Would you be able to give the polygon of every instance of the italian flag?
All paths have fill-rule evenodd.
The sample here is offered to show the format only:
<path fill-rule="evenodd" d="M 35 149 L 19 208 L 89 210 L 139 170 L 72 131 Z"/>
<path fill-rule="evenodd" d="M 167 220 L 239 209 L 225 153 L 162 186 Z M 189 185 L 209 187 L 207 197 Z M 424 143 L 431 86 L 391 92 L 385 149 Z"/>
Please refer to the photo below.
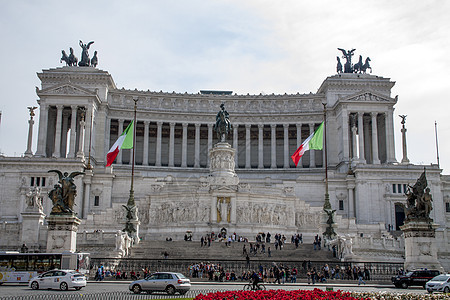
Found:
<path fill-rule="evenodd" d="M 134 121 L 132 121 L 110 149 L 106 156 L 107 160 L 106 167 L 111 166 L 118 154 L 121 148 L 122 149 L 132 149 L 133 147 L 133 128 Z"/>
<path fill-rule="evenodd" d="M 297 166 L 300 159 L 306 151 L 310 150 L 311 149 L 318 150 L 322 150 L 323 148 L 323 129 L 324 123 L 322 122 L 315 132 L 308 137 L 300 146 L 291 157 L 295 164 L 295 166 Z"/>

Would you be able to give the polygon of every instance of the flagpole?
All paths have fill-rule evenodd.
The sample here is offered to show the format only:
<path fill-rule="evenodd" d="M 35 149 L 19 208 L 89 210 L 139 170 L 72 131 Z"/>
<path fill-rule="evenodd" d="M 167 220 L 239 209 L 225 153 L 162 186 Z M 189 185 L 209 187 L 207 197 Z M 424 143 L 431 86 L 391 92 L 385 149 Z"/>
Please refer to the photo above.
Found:
<path fill-rule="evenodd" d="M 436 145 L 437 161 L 438 168 L 440 168 L 439 154 L 438 141 L 437 127 L 437 123 L 435 120 L 435 135 Z"/>
<path fill-rule="evenodd" d="M 328 172 L 327 153 L 327 129 L 326 110 L 326 103 L 323 103 L 324 111 L 323 110 L 324 118 L 324 151 L 325 177 L 325 198 L 324 209 L 331 209 L 331 205 L 329 201 L 329 197 L 328 180 Z"/>
<path fill-rule="evenodd" d="M 88 162 L 86 168 L 87 170 L 91 170 L 92 168 L 90 161 L 91 159 L 91 148 L 92 136 L 93 118 L 93 114 L 94 112 L 92 108 L 91 113 L 90 127 L 89 138 L 89 145 L 88 158 Z"/>
<path fill-rule="evenodd" d="M 127 204 L 127 206 L 131 208 L 135 206 L 134 195 L 134 187 L 133 189 L 134 181 L 134 173 L 135 161 L 135 157 L 136 129 L 136 124 L 137 104 L 138 100 L 137 98 L 132 100 L 134 100 L 134 115 L 133 134 L 133 140 L 132 159 L 132 167 L 131 182 L 130 195 Z"/>

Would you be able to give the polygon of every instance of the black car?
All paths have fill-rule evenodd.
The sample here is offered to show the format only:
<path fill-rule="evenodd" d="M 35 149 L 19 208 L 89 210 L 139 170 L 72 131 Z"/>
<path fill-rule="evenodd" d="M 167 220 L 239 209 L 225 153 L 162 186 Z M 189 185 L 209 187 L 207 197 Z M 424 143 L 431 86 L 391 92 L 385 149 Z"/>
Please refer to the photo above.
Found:
<path fill-rule="evenodd" d="M 400 275 L 392 277 L 391 279 L 396 288 L 408 288 L 408 286 L 420 286 L 425 287 L 426 282 L 430 280 L 441 273 L 437 270 L 433 270 L 422 269 L 411 271 L 404 275 Z"/>

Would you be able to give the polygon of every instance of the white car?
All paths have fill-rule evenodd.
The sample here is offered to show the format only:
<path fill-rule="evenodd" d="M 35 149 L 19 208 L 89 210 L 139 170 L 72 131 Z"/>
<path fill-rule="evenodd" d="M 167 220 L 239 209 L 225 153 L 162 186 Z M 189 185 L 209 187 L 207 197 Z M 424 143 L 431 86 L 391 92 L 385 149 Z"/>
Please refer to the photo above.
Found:
<path fill-rule="evenodd" d="M 135 294 L 139 294 L 143 291 L 151 293 L 154 292 L 165 292 L 170 295 L 174 295 L 177 291 L 181 296 L 188 292 L 191 286 L 190 280 L 186 278 L 183 274 L 179 273 L 169 272 L 160 272 L 147 276 L 146 278 L 132 282 L 129 286 L 129 290 L 135 293 Z"/>
<path fill-rule="evenodd" d="M 76 271 L 72 270 L 51 270 L 33 278 L 29 282 L 29 287 L 35 290 L 42 289 L 59 289 L 65 291 L 71 288 L 78 290 L 86 286 L 86 277 L 82 274 Z"/>
<path fill-rule="evenodd" d="M 429 281 L 427 282 L 425 287 L 428 292 L 431 293 L 436 292 L 440 292 L 449 293 L 450 291 L 450 274 L 442 274 L 433 278 Z"/>

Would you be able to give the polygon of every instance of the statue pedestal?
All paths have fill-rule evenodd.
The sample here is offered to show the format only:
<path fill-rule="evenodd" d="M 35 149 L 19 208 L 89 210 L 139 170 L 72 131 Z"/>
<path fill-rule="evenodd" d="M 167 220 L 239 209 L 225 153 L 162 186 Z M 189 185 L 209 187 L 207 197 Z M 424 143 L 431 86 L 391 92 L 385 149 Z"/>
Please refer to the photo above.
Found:
<path fill-rule="evenodd" d="M 209 151 L 210 163 L 210 175 L 208 179 L 210 190 L 210 194 L 212 195 L 211 212 L 211 222 L 218 224 L 221 227 L 236 223 L 236 192 L 238 188 L 239 179 L 235 171 L 235 156 L 236 150 L 229 144 L 225 142 L 219 142 Z"/>
<path fill-rule="evenodd" d="M 45 214 L 40 211 L 30 212 L 32 211 L 26 211 L 21 213 L 22 217 L 22 224 L 21 243 L 27 245 L 30 250 L 39 248 L 39 235 L 40 229 L 43 224 L 45 218 Z"/>
<path fill-rule="evenodd" d="M 47 250 L 45 251 L 49 253 L 64 252 L 76 252 L 76 242 L 78 226 L 80 225 L 81 221 L 80 219 L 73 215 L 51 215 L 46 218 L 48 225 Z"/>
<path fill-rule="evenodd" d="M 438 226 L 438 225 L 430 223 L 418 221 L 409 221 L 399 228 L 404 232 L 405 246 L 405 261 L 404 266 L 405 270 L 411 270 L 420 268 L 435 269 L 443 272 L 444 270 L 437 258 L 437 250 L 435 240 L 435 230 Z"/>
<path fill-rule="evenodd" d="M 237 176 L 235 172 L 235 156 L 236 150 L 229 144 L 225 142 L 219 142 L 211 149 L 209 153 L 210 161 L 210 176 L 218 178 L 236 178 L 238 182 Z M 228 184 L 231 183 L 231 181 L 226 183 Z"/>

